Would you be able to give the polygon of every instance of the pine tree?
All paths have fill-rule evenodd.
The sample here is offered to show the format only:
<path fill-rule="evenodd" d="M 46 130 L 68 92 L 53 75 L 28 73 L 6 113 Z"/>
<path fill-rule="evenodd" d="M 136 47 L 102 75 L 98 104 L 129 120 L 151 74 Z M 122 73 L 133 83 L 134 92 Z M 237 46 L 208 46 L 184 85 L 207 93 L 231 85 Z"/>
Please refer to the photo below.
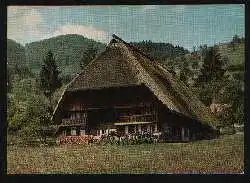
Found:
<path fill-rule="evenodd" d="M 201 74 L 198 78 L 197 82 L 200 84 L 218 80 L 222 79 L 223 76 L 225 72 L 225 68 L 224 67 L 226 63 L 226 58 L 222 58 L 220 54 L 218 52 L 217 48 L 212 47 L 208 49 L 204 59 L 203 65 L 201 70 Z"/>
<path fill-rule="evenodd" d="M 80 64 L 80 68 L 83 69 L 84 69 L 87 64 L 88 66 L 89 61 L 90 62 L 96 57 L 97 53 L 97 49 L 92 43 L 84 52 L 81 59 Z"/>
<path fill-rule="evenodd" d="M 52 52 L 50 51 L 49 51 L 46 56 L 44 60 L 43 59 L 44 64 L 42 66 L 40 73 L 40 86 L 43 91 L 44 95 L 49 99 L 50 103 L 51 103 L 52 96 L 55 91 L 60 87 L 61 87 L 62 83 L 61 78 L 59 78 L 59 75 L 60 73 L 58 69 Z"/>
<path fill-rule="evenodd" d="M 201 99 L 206 105 L 210 105 L 213 100 L 215 99 L 218 92 L 221 88 L 223 84 L 224 79 L 225 79 L 224 75 L 225 71 L 226 71 L 225 66 L 228 61 L 227 58 L 222 57 L 219 52 L 218 47 L 214 47 L 208 48 L 206 53 L 201 71 L 201 73 L 197 79 L 194 85 L 200 87 L 201 91 L 200 90 L 200 95 L 206 95 L 206 99 Z"/>

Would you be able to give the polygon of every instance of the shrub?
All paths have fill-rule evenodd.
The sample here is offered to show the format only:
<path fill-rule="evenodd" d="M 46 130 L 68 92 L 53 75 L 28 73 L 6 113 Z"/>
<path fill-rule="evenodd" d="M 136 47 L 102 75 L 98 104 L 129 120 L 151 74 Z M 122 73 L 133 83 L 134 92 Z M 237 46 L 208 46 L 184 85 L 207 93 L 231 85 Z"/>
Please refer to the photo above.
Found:
<path fill-rule="evenodd" d="M 231 135 L 237 132 L 235 130 L 233 127 L 227 126 L 228 127 L 224 127 L 220 129 L 220 133 L 223 135 Z"/>

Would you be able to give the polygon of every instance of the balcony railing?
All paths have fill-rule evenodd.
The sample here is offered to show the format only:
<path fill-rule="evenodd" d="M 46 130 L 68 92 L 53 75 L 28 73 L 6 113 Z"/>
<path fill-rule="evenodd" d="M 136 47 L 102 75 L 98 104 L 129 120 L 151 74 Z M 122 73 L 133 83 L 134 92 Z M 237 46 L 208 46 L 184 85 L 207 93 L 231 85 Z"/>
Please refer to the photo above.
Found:
<path fill-rule="evenodd" d="M 152 122 L 157 121 L 157 116 L 152 114 L 143 114 L 141 115 L 135 115 L 125 116 L 127 115 L 120 116 L 119 122 L 136 122 L 134 121 L 141 122 Z"/>
<path fill-rule="evenodd" d="M 84 119 L 62 119 L 62 122 L 60 126 L 85 126 L 86 124 L 86 120 Z"/>

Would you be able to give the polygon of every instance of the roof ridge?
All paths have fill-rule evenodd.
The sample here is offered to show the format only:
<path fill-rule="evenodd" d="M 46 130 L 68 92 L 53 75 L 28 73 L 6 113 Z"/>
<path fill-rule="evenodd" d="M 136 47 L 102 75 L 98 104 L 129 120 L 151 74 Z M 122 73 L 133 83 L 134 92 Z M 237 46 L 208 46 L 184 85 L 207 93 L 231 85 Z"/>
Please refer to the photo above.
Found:
<path fill-rule="evenodd" d="M 120 42 L 121 42 L 132 49 L 132 50 L 137 52 L 141 54 L 151 61 L 156 62 L 156 60 L 154 58 L 147 54 L 139 48 L 132 44 L 125 41 L 116 35 L 114 34 L 112 35 L 113 39 L 118 40 Z"/>

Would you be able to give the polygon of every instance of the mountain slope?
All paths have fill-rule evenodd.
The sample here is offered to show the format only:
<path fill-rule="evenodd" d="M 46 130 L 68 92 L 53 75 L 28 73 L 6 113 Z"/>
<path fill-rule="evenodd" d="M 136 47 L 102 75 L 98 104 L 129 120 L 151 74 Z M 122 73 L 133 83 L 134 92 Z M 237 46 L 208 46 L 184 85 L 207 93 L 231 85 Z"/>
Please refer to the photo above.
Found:
<path fill-rule="evenodd" d="M 85 38 L 84 36 L 72 34 L 67 35 L 62 35 L 48 39 L 40 41 L 30 43 L 25 45 L 26 55 L 26 65 L 30 67 L 34 73 L 39 73 L 42 63 L 43 59 L 50 49 L 54 55 L 59 69 L 63 75 L 70 75 L 74 73 L 79 72 L 80 68 L 79 64 L 83 53 L 92 42 L 98 48 L 98 52 L 104 51 L 105 47 L 104 43 L 97 42 L 93 40 Z"/>
<path fill-rule="evenodd" d="M 25 47 L 18 43 L 10 39 L 7 39 L 7 62 L 9 67 L 14 67 L 16 65 L 20 65 L 24 64 L 26 59 L 25 56 Z"/>
<path fill-rule="evenodd" d="M 154 43 L 150 41 L 144 41 L 140 42 L 135 42 L 130 44 L 132 44 L 139 48 L 146 53 L 148 53 L 150 56 L 159 61 L 165 61 L 168 59 L 172 59 L 179 56 L 183 56 L 188 53 L 189 53 L 189 51 L 180 46 L 175 46 L 170 43 Z"/>
<path fill-rule="evenodd" d="M 72 34 L 63 35 L 44 40 L 30 43 L 25 45 L 26 57 L 26 65 L 31 68 L 33 72 L 38 73 L 41 67 L 43 58 L 50 49 L 54 55 L 56 59 L 57 64 L 63 75 L 71 75 L 75 73 L 80 71 L 79 64 L 83 53 L 92 42 L 98 49 L 98 53 L 104 51 L 105 47 L 104 43 L 96 42 L 93 40 L 88 39 L 80 35 Z M 136 46 L 150 54 L 153 57 L 158 60 L 164 60 L 167 58 L 174 57 L 177 55 L 183 55 L 188 52 L 188 51 L 183 48 L 178 46 L 176 47 L 169 43 L 153 43 L 150 41 L 144 41 L 137 43 L 132 43 Z"/>
<path fill-rule="evenodd" d="M 228 43 L 219 45 L 219 50 L 221 54 L 222 55 L 226 55 L 228 57 L 229 61 L 228 66 L 244 65 L 245 57 L 245 44 L 241 42 L 242 43 L 238 43 L 232 44 Z"/>

